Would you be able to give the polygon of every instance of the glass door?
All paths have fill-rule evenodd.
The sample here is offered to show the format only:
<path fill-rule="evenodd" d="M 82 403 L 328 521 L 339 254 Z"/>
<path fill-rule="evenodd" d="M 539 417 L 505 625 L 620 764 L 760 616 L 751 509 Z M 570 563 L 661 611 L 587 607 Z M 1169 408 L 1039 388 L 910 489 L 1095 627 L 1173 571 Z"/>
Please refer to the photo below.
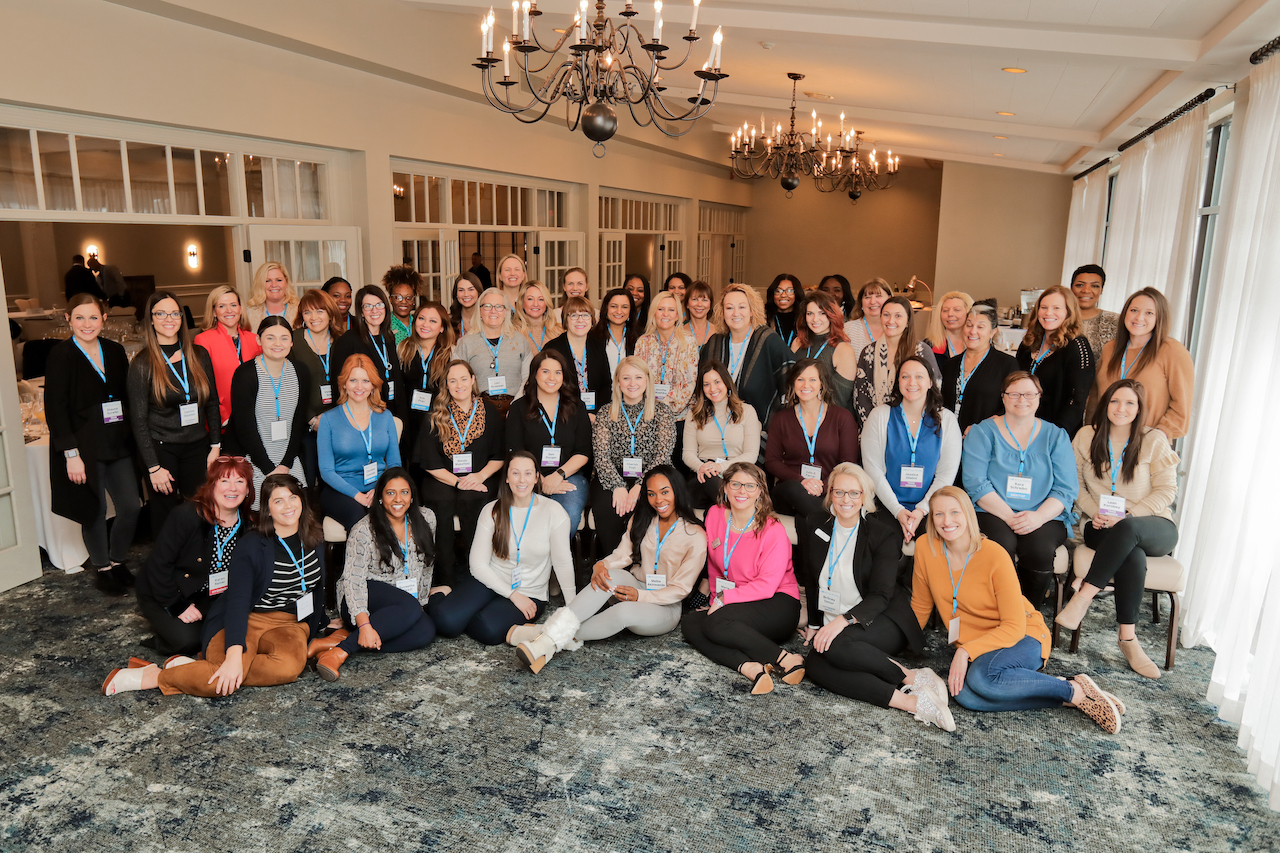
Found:
<path fill-rule="evenodd" d="M 460 262 L 458 232 L 450 229 L 407 229 L 401 228 L 394 231 L 400 257 L 422 275 L 424 282 L 424 291 L 420 295 L 429 300 L 437 301 L 449 308 L 451 301 L 453 280 L 459 273 Z"/>
<path fill-rule="evenodd" d="M 598 305 L 604 294 L 611 289 L 620 288 L 623 284 L 625 256 L 625 232 L 600 230 L 599 235 L 600 241 L 598 291 L 594 300 Z"/>
<path fill-rule="evenodd" d="M 566 271 L 572 267 L 582 267 L 585 259 L 584 246 L 584 236 L 580 233 L 573 233 L 557 231 L 536 233 L 535 266 L 536 272 L 531 271 L 531 277 L 542 281 L 552 293 L 558 305 L 561 301 L 563 280 Z"/>
<path fill-rule="evenodd" d="M 684 266 L 683 235 L 676 233 L 668 233 L 663 236 L 660 248 L 662 252 L 662 280 L 665 281 L 667 277 L 676 272 L 685 272 Z M 655 282 L 655 288 L 661 288 L 661 282 Z"/>
<path fill-rule="evenodd" d="M 360 229 L 352 226 L 288 226 L 250 225 L 245 227 L 244 247 L 250 252 L 249 262 L 240 266 L 244 274 L 240 285 L 242 294 L 248 294 L 254 273 L 263 262 L 274 261 L 283 265 L 288 272 L 292 283 L 301 290 L 318 287 L 330 278 L 337 276 L 349 280 L 354 291 L 363 286 Z"/>

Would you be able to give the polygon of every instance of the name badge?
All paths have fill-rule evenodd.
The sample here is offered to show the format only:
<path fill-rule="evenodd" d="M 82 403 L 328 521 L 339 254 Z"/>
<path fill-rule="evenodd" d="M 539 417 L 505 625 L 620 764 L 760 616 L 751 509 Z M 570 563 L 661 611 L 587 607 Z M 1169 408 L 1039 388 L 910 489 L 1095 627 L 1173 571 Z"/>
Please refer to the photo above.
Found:
<path fill-rule="evenodd" d="M 1007 486 L 1006 490 L 1008 498 L 1017 498 L 1029 500 L 1031 498 L 1032 482 L 1032 478 L 1028 477 L 1012 476 L 1007 477 Z"/>
<path fill-rule="evenodd" d="M 378 467 L 376 462 L 370 462 L 363 467 L 363 473 L 364 483 L 367 485 L 376 482 L 378 475 Z"/>
<path fill-rule="evenodd" d="M 1115 495 L 1103 495 L 1099 497 L 1099 513 L 1106 516 L 1120 518 L 1124 518 L 1126 511 L 1126 500 L 1123 496 Z"/>
<path fill-rule="evenodd" d="M 432 395 L 425 391 L 419 389 L 415 389 L 412 394 L 411 403 L 411 409 L 418 411 L 427 411 L 431 407 Z"/>
<path fill-rule="evenodd" d="M 561 460 L 561 447 L 552 445 L 545 445 L 542 449 L 542 456 L 541 463 L 542 467 L 559 467 Z"/>
<path fill-rule="evenodd" d="M 288 422 L 281 420 L 271 422 L 270 429 L 270 440 L 275 441 L 288 440 Z"/>
<path fill-rule="evenodd" d="M 472 453 L 459 453 L 452 456 L 453 473 L 456 475 L 463 474 L 467 474 L 472 472 Z"/>
<path fill-rule="evenodd" d="M 950 619 L 948 630 L 948 643 L 954 643 L 959 641 L 960 620 L 959 620 L 958 616 Z"/>
<path fill-rule="evenodd" d="M 399 589 L 412 595 L 416 598 L 418 597 L 418 581 L 413 578 L 401 578 L 396 581 L 396 587 Z"/>
<path fill-rule="evenodd" d="M 313 613 L 313 608 L 312 593 L 307 592 L 297 599 L 295 604 L 298 621 L 303 621 Z"/>
<path fill-rule="evenodd" d="M 638 477 L 642 476 L 643 470 L 643 460 L 639 457 L 624 457 L 622 461 L 622 472 L 624 477 Z"/>
<path fill-rule="evenodd" d="M 179 405 L 180 425 L 184 427 L 196 425 L 199 421 L 199 405 L 195 403 Z"/>
<path fill-rule="evenodd" d="M 841 610 L 839 594 L 835 591 L 819 589 L 819 609 L 823 612 L 835 616 L 839 615 Z"/>
<path fill-rule="evenodd" d="M 900 487 L 905 488 L 918 488 L 923 486 L 924 470 L 922 466 L 901 465 L 900 482 Z"/>
<path fill-rule="evenodd" d="M 122 401 L 107 402 L 102 404 L 102 409 L 103 423 L 108 424 L 123 421 L 124 417 L 123 412 L 123 405 Z"/>
<path fill-rule="evenodd" d="M 594 411 L 596 407 L 596 392 L 588 391 L 581 392 L 582 401 L 588 411 Z"/>
<path fill-rule="evenodd" d="M 818 537 L 824 541 L 830 542 L 830 536 L 824 531 L 820 529 L 816 529 L 815 532 Z"/>
<path fill-rule="evenodd" d="M 822 477 L 822 471 L 821 466 L 805 464 L 801 466 L 801 475 L 803 480 L 813 479 L 820 480 Z"/>
<path fill-rule="evenodd" d="M 657 402 L 661 402 L 665 401 L 671 390 L 671 384 L 657 383 L 655 386 L 655 394 Z"/>
<path fill-rule="evenodd" d="M 667 585 L 667 578 L 665 574 L 645 574 L 646 591 L 662 590 Z"/>
<path fill-rule="evenodd" d="M 716 577 L 716 593 L 718 594 L 736 588 L 736 583 L 722 577 Z"/>
<path fill-rule="evenodd" d="M 523 567 L 518 564 L 512 569 L 511 576 L 511 590 L 516 591 L 522 582 L 523 572 Z"/>
<path fill-rule="evenodd" d="M 386 380 L 385 386 L 387 390 L 386 399 L 389 401 L 394 400 L 395 396 L 395 384 L 393 380 Z"/>
<path fill-rule="evenodd" d="M 209 573 L 209 595 L 215 595 L 222 594 L 227 588 L 228 584 L 229 570 Z"/>
<path fill-rule="evenodd" d="M 322 384 L 320 387 L 320 393 L 323 405 L 329 405 L 333 402 L 332 387 L 330 384 Z"/>
<path fill-rule="evenodd" d="M 495 376 L 488 378 L 488 393 L 492 395 L 503 395 L 507 393 L 507 386 L 505 376 Z"/>

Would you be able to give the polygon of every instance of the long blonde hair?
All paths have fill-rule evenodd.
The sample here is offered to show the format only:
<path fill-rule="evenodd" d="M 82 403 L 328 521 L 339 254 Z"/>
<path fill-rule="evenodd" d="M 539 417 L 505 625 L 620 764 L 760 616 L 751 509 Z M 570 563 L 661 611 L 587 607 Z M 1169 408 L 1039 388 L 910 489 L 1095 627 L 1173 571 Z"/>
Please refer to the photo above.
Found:
<path fill-rule="evenodd" d="M 543 340 L 549 340 L 561 334 L 564 330 L 556 318 L 551 294 L 545 284 L 537 280 L 530 280 L 521 286 L 519 300 L 514 313 L 512 323 L 517 330 L 527 335 L 533 327 L 533 320 L 525 313 L 523 305 L 524 297 L 530 288 L 536 288 L 542 295 L 546 305 L 542 319 L 543 327 L 545 335 Z"/>
<path fill-rule="evenodd" d="M 626 367 L 634 367 L 642 371 L 646 379 L 646 386 L 644 400 L 644 408 L 642 417 L 643 421 L 650 421 L 654 418 L 655 404 L 655 391 L 651 374 L 644 360 L 636 356 L 628 356 L 620 361 L 614 373 L 612 398 L 609 410 L 609 420 L 616 421 L 621 417 L 622 400 L 623 396 L 620 387 L 620 375 Z"/>
<path fill-rule="evenodd" d="M 943 325 L 941 315 L 942 309 L 946 302 L 952 299 L 960 299 L 965 306 L 965 314 L 966 318 L 974 303 L 973 299 L 969 294 L 959 291 L 948 291 L 940 299 L 935 301 L 927 329 L 926 339 L 936 346 L 946 344 L 946 331 Z"/>
<path fill-rule="evenodd" d="M 215 314 L 215 307 L 221 296 L 229 293 L 235 295 L 238 303 L 241 302 L 238 291 L 232 285 L 224 284 L 214 288 L 207 297 L 201 326 L 201 330 L 209 330 L 220 324 Z M 248 319 L 242 302 L 241 311 L 237 327 L 244 332 L 250 330 Z"/>
<path fill-rule="evenodd" d="M 265 280 L 268 273 L 273 270 L 279 270 L 283 275 L 287 286 L 285 291 L 286 303 L 290 306 L 296 306 L 300 297 L 286 268 L 278 262 L 268 261 L 256 269 L 251 288 L 251 292 L 246 307 L 254 308 L 263 306 L 266 300 L 265 291 Z"/>
<path fill-rule="evenodd" d="M 730 284 L 722 292 L 717 306 L 716 331 L 722 334 L 729 334 L 729 329 L 724 319 L 724 301 L 727 296 L 734 293 L 743 293 L 748 300 L 750 315 L 750 328 L 754 329 L 766 325 L 766 312 L 763 298 L 756 289 L 745 284 Z"/>
<path fill-rule="evenodd" d="M 938 489 L 929 499 L 929 511 L 927 515 L 927 536 L 931 552 L 935 555 L 941 554 L 941 539 L 934 522 L 932 512 L 934 502 L 941 497 L 950 497 L 958 502 L 964 515 L 969 541 L 966 557 L 975 554 L 981 547 L 984 536 L 979 528 L 973 503 L 966 492 L 961 488 L 949 485 Z"/>
<path fill-rule="evenodd" d="M 656 293 L 651 301 L 646 327 L 643 334 L 657 337 L 658 331 L 656 317 L 657 307 L 664 301 L 669 300 L 675 304 L 677 311 L 677 317 L 673 332 L 676 339 L 681 344 L 693 342 L 693 338 L 685 324 L 685 311 L 680 299 L 671 291 L 663 291 Z"/>

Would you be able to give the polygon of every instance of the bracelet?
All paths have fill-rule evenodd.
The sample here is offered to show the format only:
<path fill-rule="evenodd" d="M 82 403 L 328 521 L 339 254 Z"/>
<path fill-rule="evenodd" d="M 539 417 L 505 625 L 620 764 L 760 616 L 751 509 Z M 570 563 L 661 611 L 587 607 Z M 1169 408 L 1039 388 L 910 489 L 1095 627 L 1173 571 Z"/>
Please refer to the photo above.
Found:
<path fill-rule="evenodd" d="M 359 629 L 360 628 L 366 627 L 371 625 L 371 621 L 368 621 L 364 623 L 357 623 L 356 627 Z"/>
<path fill-rule="evenodd" d="M 147 470 L 149 474 L 151 474 L 161 470 L 161 465 L 157 465 Z"/>

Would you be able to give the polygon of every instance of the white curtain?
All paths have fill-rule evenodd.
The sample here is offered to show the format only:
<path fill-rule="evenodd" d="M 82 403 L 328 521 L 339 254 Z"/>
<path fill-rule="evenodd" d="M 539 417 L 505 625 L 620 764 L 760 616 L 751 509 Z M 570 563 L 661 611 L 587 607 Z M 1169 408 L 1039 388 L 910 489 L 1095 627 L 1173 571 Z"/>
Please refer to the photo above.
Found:
<path fill-rule="evenodd" d="M 1240 725 L 1239 745 L 1248 752 L 1248 768 L 1270 792 L 1271 807 L 1280 809 L 1280 615 L 1280 551 L 1276 546 L 1275 496 L 1280 477 L 1280 456 L 1274 449 L 1275 424 L 1280 420 L 1280 344 L 1277 320 L 1280 315 L 1280 79 L 1280 60 L 1272 60 L 1252 73 L 1242 117 L 1239 99 L 1232 134 L 1235 146 L 1221 237 L 1210 272 L 1197 373 L 1194 427 L 1190 435 L 1178 557 L 1190 570 L 1182 641 L 1189 646 L 1205 641 L 1217 654 L 1208 694 L 1222 718 Z"/>
<path fill-rule="evenodd" d="M 1171 328 L 1180 336 L 1189 310 L 1191 270 L 1194 260 L 1196 215 L 1204 182 L 1204 158 L 1208 113 L 1207 106 L 1201 105 L 1121 154 L 1107 246 L 1107 285 L 1098 303 L 1104 310 L 1119 311 L 1128 295 L 1150 285 L 1164 292 L 1171 305 Z"/>
<path fill-rule="evenodd" d="M 1101 263 L 1102 245 L 1102 230 L 1105 220 L 1109 166 L 1103 166 L 1073 183 L 1071 205 L 1066 243 L 1062 285 L 1069 287 L 1071 283 L 1071 275 L 1078 266 L 1093 263 Z"/>

